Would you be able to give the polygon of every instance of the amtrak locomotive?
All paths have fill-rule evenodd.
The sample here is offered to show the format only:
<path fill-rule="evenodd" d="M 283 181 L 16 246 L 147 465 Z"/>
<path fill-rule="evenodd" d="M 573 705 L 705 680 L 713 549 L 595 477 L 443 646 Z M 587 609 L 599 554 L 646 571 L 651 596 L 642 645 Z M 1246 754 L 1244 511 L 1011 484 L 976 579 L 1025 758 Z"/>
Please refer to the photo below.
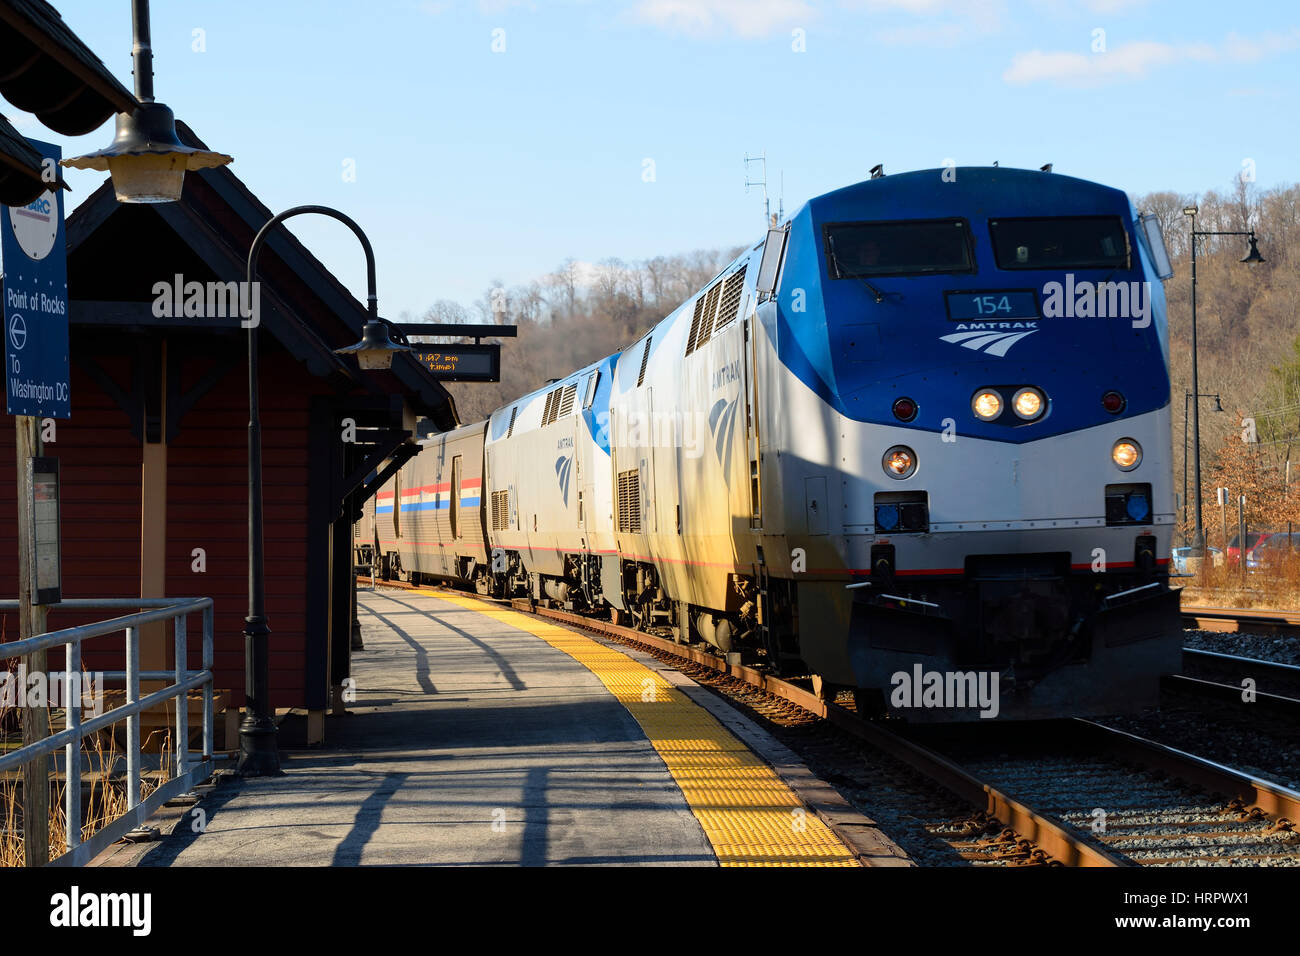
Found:
<path fill-rule="evenodd" d="M 702 641 L 783 673 L 808 673 L 825 694 L 852 689 L 860 708 L 921 721 L 1050 717 L 1128 711 L 1155 701 L 1160 675 L 1178 669 L 1180 638 L 1177 591 L 1169 586 L 1167 558 L 1173 521 L 1167 326 L 1162 286 L 1168 261 L 1158 229 L 1118 190 L 1053 173 L 1003 168 L 949 168 L 878 177 L 812 199 L 631 346 L 495 411 L 488 420 L 433 437 L 377 496 L 359 533 L 395 575 L 444 579 L 600 615 L 688 642 Z M 997 690 L 994 707 L 976 704 L 976 684 Z"/>

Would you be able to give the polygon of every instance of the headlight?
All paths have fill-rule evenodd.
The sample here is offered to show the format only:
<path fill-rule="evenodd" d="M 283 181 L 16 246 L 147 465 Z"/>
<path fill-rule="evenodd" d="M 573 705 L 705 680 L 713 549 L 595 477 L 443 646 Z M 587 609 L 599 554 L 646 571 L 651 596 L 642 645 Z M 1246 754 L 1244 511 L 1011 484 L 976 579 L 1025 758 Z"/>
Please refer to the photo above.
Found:
<path fill-rule="evenodd" d="M 1112 450 L 1112 458 L 1116 466 L 1123 471 L 1131 471 L 1140 464 L 1142 456 L 1140 445 L 1134 439 L 1124 438 L 1115 443 Z"/>
<path fill-rule="evenodd" d="M 1044 408 L 1044 399 L 1042 393 L 1033 388 L 1023 388 L 1015 393 L 1013 400 L 1013 409 L 1020 418 L 1027 420 L 1033 420 L 1040 416 Z"/>
<path fill-rule="evenodd" d="M 899 445 L 891 448 L 883 456 L 882 465 L 886 474 L 895 479 L 904 479 L 911 476 L 915 472 L 917 464 L 915 452 L 908 447 Z"/>
<path fill-rule="evenodd" d="M 999 417 L 1002 411 L 1002 399 L 998 393 L 990 390 L 985 390 L 978 393 L 972 401 L 972 408 L 977 417 L 985 421 L 990 421 Z"/>

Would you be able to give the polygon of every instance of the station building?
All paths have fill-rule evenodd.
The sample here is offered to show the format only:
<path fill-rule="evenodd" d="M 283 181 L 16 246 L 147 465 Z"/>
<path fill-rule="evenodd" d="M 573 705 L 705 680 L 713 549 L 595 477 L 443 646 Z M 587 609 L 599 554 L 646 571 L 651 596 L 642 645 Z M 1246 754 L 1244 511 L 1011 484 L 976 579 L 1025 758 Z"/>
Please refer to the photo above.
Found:
<path fill-rule="evenodd" d="M 245 277 L 248 250 L 258 229 L 273 215 L 228 168 L 188 173 L 181 202 L 152 205 L 119 204 L 108 181 L 67 217 L 72 418 L 59 421 L 44 453 L 61 459 L 63 598 L 211 596 L 215 601 L 215 685 L 235 707 L 244 703 L 244 619 L 248 609 L 248 334 L 228 295 Z M 396 355 L 391 370 L 365 372 L 333 350 L 358 340 L 367 309 L 283 226 L 269 236 L 258 263 L 267 612 L 270 635 L 271 705 L 308 711 L 308 740 L 320 740 L 332 692 L 348 676 L 354 607 L 353 522 L 367 496 L 416 451 L 417 422 L 427 418 L 439 431 L 456 425 L 455 407 L 446 389 L 409 355 Z M 0 480 L 0 577 L 13 595 L 18 583 L 15 480 Z M 88 670 L 122 668 L 121 636 L 94 639 L 84 648 Z M 144 632 L 142 668 L 172 667 L 170 633 Z M 15 476 L 15 442 L 0 439 L 0 473 Z M 89 620 L 53 610 L 49 629 Z M 5 615 L 3 640 L 18 639 L 16 615 Z M 177 129 L 186 145 L 204 145 L 180 122 Z M 191 666 L 198 667 L 198 640 L 190 639 Z"/>

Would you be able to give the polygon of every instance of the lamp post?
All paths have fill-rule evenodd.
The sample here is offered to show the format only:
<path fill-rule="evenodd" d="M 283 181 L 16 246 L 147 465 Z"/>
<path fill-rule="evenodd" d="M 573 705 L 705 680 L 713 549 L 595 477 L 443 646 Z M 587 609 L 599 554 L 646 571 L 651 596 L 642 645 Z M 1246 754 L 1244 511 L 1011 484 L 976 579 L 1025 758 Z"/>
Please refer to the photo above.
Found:
<path fill-rule="evenodd" d="M 86 155 L 62 160 L 60 165 L 110 172 L 118 201 L 126 203 L 155 203 L 175 201 L 181 197 L 185 171 L 223 166 L 233 161 L 230 155 L 184 146 L 176 134 L 174 113 L 165 105 L 154 101 L 152 61 L 148 0 L 132 0 L 133 40 L 133 67 L 135 95 L 140 104 L 132 111 L 117 113 L 115 140 L 107 148 Z"/>
<path fill-rule="evenodd" d="M 1192 547 L 1203 552 L 1205 542 L 1202 517 L 1199 418 L 1199 388 L 1197 342 L 1196 299 L 1197 282 L 1196 261 L 1197 238 L 1208 236 L 1244 236 L 1249 238 L 1248 254 L 1239 261 L 1248 265 L 1258 265 L 1265 261 L 1258 251 L 1255 231 L 1198 231 L 1196 227 L 1197 205 L 1184 207 L 1183 213 L 1191 219 L 1190 241 L 1191 245 L 1191 264 L 1192 374 L 1191 394 L 1198 396 L 1198 400 L 1191 403 L 1191 414 L 1194 467 L 1194 530 Z"/>
<path fill-rule="evenodd" d="M 281 774 L 276 740 L 277 732 L 269 702 L 269 629 L 265 609 L 261 424 L 260 413 L 258 327 L 251 323 L 248 342 L 249 370 L 248 481 L 249 497 L 249 611 L 245 621 L 246 709 L 240 728 L 240 754 L 237 771 L 240 776 L 272 776 Z M 247 281 L 250 294 L 256 273 L 257 258 L 272 229 L 293 216 L 311 213 L 329 216 L 347 225 L 361 242 L 366 257 L 368 318 L 361 343 L 336 352 L 341 353 L 358 352 L 363 368 L 387 368 L 395 351 L 410 351 L 409 346 L 393 344 L 386 333 L 391 324 L 378 317 L 373 246 L 358 225 L 347 215 L 326 206 L 304 205 L 285 210 L 265 223 L 255 236 L 248 256 Z"/>

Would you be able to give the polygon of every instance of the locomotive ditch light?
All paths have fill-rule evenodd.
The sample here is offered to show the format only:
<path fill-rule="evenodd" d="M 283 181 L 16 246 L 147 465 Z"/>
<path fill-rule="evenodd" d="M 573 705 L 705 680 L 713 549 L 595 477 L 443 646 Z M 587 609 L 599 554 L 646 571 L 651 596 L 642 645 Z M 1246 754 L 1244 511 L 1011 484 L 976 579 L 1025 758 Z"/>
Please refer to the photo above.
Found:
<path fill-rule="evenodd" d="M 882 466 L 886 474 L 892 478 L 900 480 L 908 478 L 916 472 L 917 462 L 915 452 L 906 446 L 896 445 L 887 450 L 882 459 Z"/>
<path fill-rule="evenodd" d="M 1114 444 L 1112 451 L 1112 460 L 1121 471 L 1133 471 L 1141 462 L 1142 454 L 1140 446 L 1136 440 L 1129 438 L 1122 438 Z"/>
<path fill-rule="evenodd" d="M 1002 412 L 1002 398 L 997 392 L 990 390 L 983 390 L 976 394 L 972 401 L 972 408 L 977 417 L 984 421 L 991 421 L 999 417 Z"/>
<path fill-rule="evenodd" d="M 1015 412 L 1019 417 L 1027 421 L 1031 421 L 1041 416 L 1045 406 L 1043 394 L 1035 388 L 1026 387 L 1017 391 L 1013 399 L 1012 405 Z"/>

